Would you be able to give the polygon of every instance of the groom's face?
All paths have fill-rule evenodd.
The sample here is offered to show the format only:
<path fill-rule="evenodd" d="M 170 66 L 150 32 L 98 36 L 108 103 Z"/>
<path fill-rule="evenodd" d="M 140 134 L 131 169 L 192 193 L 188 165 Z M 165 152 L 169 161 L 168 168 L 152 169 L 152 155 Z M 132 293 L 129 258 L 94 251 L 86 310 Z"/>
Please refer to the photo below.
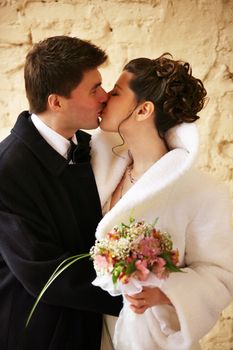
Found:
<path fill-rule="evenodd" d="M 92 69 L 84 73 L 83 78 L 79 85 L 72 90 L 69 97 L 60 96 L 61 112 L 59 117 L 59 121 L 61 128 L 72 131 L 72 134 L 79 129 L 93 129 L 98 127 L 99 123 L 99 116 L 108 98 L 107 94 L 101 85 L 102 81 L 100 72 L 96 69 Z"/>

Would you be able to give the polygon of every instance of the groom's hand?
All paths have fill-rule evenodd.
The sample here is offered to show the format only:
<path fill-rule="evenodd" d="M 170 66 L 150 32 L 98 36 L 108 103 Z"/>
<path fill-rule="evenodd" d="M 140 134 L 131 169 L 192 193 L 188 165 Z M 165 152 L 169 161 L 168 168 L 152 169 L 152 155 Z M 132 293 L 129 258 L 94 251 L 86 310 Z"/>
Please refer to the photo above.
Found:
<path fill-rule="evenodd" d="M 148 287 L 144 287 L 142 291 L 142 292 L 139 293 L 132 296 L 126 295 L 126 299 L 129 301 L 131 309 L 136 313 L 139 314 L 143 314 L 147 308 L 157 305 L 165 304 L 172 305 L 172 304 L 168 297 L 158 288 L 157 287 L 153 288 Z"/>

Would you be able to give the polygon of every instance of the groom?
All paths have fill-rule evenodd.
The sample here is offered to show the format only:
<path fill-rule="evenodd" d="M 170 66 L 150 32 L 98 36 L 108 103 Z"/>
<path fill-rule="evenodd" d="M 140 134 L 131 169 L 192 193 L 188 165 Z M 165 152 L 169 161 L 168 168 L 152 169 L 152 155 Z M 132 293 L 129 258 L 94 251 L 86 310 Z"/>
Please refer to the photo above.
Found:
<path fill-rule="evenodd" d="M 91 282 L 95 276 L 92 262 L 87 259 L 81 260 L 61 274 L 48 289 L 39 304 L 26 330 L 25 323 L 36 297 L 56 267 L 65 259 L 76 254 L 89 252 L 90 247 L 94 244 L 96 227 L 101 218 L 101 208 L 97 189 L 90 162 L 89 147 L 90 135 L 80 130 L 98 128 L 98 116 L 107 100 L 107 95 L 101 86 L 101 76 L 97 68 L 106 60 L 107 56 L 102 50 L 88 42 L 65 36 L 57 36 L 45 40 L 35 45 L 27 55 L 25 66 L 25 82 L 26 92 L 30 107 L 30 112 L 26 111 L 20 114 L 10 135 L 0 143 L 0 325 L 0 338 L 1 350 L 99 350 L 102 324 L 102 313 L 117 315 L 122 305 L 120 297 L 113 298 L 98 288 L 92 286 Z M 77 146 L 71 155 L 71 144 Z"/>

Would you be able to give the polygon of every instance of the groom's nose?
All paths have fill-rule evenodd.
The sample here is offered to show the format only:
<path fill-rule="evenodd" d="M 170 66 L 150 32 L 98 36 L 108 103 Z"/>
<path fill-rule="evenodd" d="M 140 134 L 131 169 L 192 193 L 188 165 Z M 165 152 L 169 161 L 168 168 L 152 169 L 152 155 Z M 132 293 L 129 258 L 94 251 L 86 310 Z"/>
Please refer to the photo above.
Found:
<path fill-rule="evenodd" d="M 108 94 L 101 86 L 101 93 L 99 97 L 99 101 L 102 103 L 106 103 L 108 100 Z"/>

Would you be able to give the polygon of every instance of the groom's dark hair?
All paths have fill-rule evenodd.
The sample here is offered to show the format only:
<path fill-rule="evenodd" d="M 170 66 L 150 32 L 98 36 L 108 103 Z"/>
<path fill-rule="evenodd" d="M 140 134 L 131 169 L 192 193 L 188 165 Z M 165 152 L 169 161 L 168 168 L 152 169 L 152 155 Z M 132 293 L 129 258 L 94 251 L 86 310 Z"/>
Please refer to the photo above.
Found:
<path fill-rule="evenodd" d="M 105 52 L 91 43 L 74 37 L 62 36 L 55 36 L 46 39 L 34 45 L 27 55 L 24 70 L 25 85 L 26 93 L 30 107 L 30 112 L 39 113 L 44 112 L 47 107 L 47 100 L 49 95 L 53 93 L 58 94 L 62 96 L 69 97 L 71 92 L 82 80 L 84 72 L 98 67 L 106 61 L 107 57 Z"/>

